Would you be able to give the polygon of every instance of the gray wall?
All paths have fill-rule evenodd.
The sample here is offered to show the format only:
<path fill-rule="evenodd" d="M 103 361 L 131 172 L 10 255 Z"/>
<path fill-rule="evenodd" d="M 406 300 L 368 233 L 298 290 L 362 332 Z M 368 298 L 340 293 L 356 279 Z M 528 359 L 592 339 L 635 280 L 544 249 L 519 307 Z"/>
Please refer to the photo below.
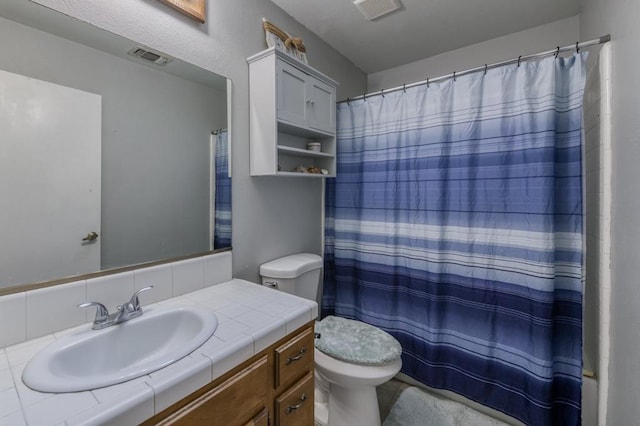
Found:
<path fill-rule="evenodd" d="M 613 166 L 612 187 L 612 279 L 611 326 L 610 377 L 607 425 L 628 425 L 637 424 L 640 417 L 640 330 L 640 281 L 638 271 L 640 259 L 640 194 L 638 161 L 640 157 L 640 121 L 637 116 L 640 109 L 640 60 L 637 53 L 640 42 L 640 26 L 637 21 L 640 16 L 640 2 L 623 0 L 583 0 L 581 10 L 581 39 L 589 39 L 608 33 L 612 36 L 612 155 Z"/>
<path fill-rule="evenodd" d="M 400 86 L 405 83 L 410 83 L 424 80 L 428 77 L 436 77 L 454 72 L 511 59 L 520 56 L 549 50 L 558 45 L 569 45 L 577 42 L 579 31 L 579 20 L 578 15 L 547 24 L 451 51 L 386 70 L 368 75 L 368 91 L 375 91 Z"/>
<path fill-rule="evenodd" d="M 367 78 L 363 72 L 269 1 L 261 0 L 208 0 L 206 24 L 199 24 L 155 0 L 90 0 L 79 2 L 59 0 L 35 0 L 40 3 L 108 30 L 230 78 L 233 82 L 231 120 L 231 134 L 233 154 L 233 276 L 257 281 L 259 264 L 282 255 L 303 251 L 321 253 L 321 212 L 322 208 L 321 181 L 301 178 L 253 178 L 249 176 L 249 90 L 247 57 L 266 48 L 261 18 L 266 17 L 292 35 L 300 36 L 304 39 L 310 64 L 339 82 L 338 100 L 364 92 Z"/>
<path fill-rule="evenodd" d="M 0 18 L 0 69 L 102 95 L 103 115 L 102 146 L 102 224 L 101 228 L 102 268 L 125 265 L 209 250 L 209 137 L 211 130 L 226 127 L 226 92 L 176 77 L 149 67 L 118 58 L 88 47 Z"/>

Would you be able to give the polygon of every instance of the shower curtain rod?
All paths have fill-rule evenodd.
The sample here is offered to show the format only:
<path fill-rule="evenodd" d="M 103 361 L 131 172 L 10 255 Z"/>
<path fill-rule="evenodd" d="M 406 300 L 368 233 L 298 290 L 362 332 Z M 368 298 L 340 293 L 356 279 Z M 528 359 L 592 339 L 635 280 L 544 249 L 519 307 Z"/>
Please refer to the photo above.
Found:
<path fill-rule="evenodd" d="M 364 99 L 370 97 L 383 95 L 393 92 L 409 88 L 442 81 L 451 78 L 456 79 L 457 77 L 481 71 L 485 72 L 489 69 L 520 62 L 534 58 L 538 58 L 553 55 L 557 56 L 560 53 L 572 50 L 578 51 L 581 49 L 604 43 L 609 42 L 611 38 L 609 34 L 598 38 L 562 47 L 559 46 L 553 50 L 527 55 L 512 59 L 469 69 L 433 78 L 428 78 L 425 80 L 408 84 L 388 89 L 384 89 L 344 100 L 338 102 L 338 104 L 343 103 L 348 103 L 355 100 Z"/>

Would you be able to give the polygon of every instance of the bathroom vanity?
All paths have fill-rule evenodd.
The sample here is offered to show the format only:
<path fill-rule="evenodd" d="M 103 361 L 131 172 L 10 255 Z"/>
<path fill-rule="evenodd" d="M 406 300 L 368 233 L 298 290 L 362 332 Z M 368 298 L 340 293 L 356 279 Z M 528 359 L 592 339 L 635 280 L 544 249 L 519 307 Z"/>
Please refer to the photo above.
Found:
<path fill-rule="evenodd" d="M 314 388 L 313 359 L 314 336 L 312 324 L 308 324 L 262 351 L 221 377 L 185 398 L 143 423 L 144 426 L 159 425 L 199 425 L 203 424 L 218 425 L 313 425 Z"/>
<path fill-rule="evenodd" d="M 213 336 L 189 355 L 162 369 L 126 382 L 88 391 L 68 393 L 44 393 L 31 390 L 21 380 L 22 372 L 27 361 L 49 344 L 66 335 L 91 328 L 91 323 L 0 349 L 0 381 L 0 391 L 3 397 L 3 410 L 17 410 L 10 416 L 0 417 L 11 424 L 43 425 L 134 424 L 152 424 L 289 425 L 313 425 L 313 364 L 314 346 L 313 321 L 317 315 L 317 303 L 242 280 L 235 279 L 149 305 L 142 305 L 147 314 L 162 309 L 195 306 L 212 310 L 217 316 L 219 324 Z"/>

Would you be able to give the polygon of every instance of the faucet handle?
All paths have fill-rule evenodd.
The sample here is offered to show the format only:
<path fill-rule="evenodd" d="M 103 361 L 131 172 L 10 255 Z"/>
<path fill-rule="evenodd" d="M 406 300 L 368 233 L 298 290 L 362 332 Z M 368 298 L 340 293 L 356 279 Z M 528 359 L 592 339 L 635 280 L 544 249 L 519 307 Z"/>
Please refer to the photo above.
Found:
<path fill-rule="evenodd" d="M 97 308 L 95 317 L 94 324 L 101 324 L 107 322 L 109 319 L 109 313 L 107 308 L 103 304 L 96 302 L 87 302 L 76 305 L 78 306 L 76 307 L 83 308 L 94 306 Z"/>
<path fill-rule="evenodd" d="M 134 293 L 129 302 L 129 303 L 135 312 L 136 311 L 141 310 L 141 308 L 138 296 L 140 293 L 153 289 L 153 285 L 142 288 Z"/>

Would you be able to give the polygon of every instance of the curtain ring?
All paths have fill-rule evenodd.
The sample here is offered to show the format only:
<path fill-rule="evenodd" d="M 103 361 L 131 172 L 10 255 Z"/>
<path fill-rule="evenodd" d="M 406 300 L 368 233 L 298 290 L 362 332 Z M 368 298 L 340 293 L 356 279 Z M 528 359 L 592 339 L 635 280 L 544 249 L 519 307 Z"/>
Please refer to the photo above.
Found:
<path fill-rule="evenodd" d="M 484 75 L 486 75 L 488 70 L 488 66 L 489 65 L 485 64 L 484 73 Z"/>
<path fill-rule="evenodd" d="M 350 104 L 350 97 L 347 97 L 346 101 L 349 106 Z"/>
<path fill-rule="evenodd" d="M 453 80 L 455 83 L 456 79 L 456 71 L 454 71 L 453 74 Z"/>
<path fill-rule="evenodd" d="M 555 54 L 555 58 L 558 58 L 560 50 L 560 47 L 558 46 Z"/>
<path fill-rule="evenodd" d="M 385 97 L 384 93 L 384 89 L 382 89 L 381 88 L 380 93 L 383 98 Z"/>
<path fill-rule="evenodd" d="M 576 53 L 579 53 L 580 52 L 579 43 L 577 40 L 576 45 Z"/>
<path fill-rule="evenodd" d="M 403 92 L 406 93 L 406 84 L 407 83 L 403 84 Z"/>
<path fill-rule="evenodd" d="M 429 77 L 427 77 L 426 82 L 427 88 L 431 87 L 430 86 Z"/>
<path fill-rule="evenodd" d="M 365 92 L 362 96 L 363 96 L 363 100 L 366 101 L 367 95 Z"/>
<path fill-rule="evenodd" d="M 520 67 L 521 61 L 522 56 L 520 55 L 518 58 L 517 66 Z"/>

